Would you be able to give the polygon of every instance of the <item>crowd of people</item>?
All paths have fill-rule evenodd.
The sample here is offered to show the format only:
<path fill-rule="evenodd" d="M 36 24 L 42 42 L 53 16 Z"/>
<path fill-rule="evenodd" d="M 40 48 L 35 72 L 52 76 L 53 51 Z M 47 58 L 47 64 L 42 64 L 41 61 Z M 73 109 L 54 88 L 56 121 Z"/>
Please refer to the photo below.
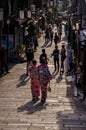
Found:
<path fill-rule="evenodd" d="M 51 46 L 54 40 L 54 44 L 57 45 L 59 41 L 60 42 L 61 41 L 62 31 L 62 25 L 59 25 L 58 30 L 59 31 L 54 32 L 52 28 L 52 25 L 50 24 L 46 27 L 45 34 L 45 44 L 46 46 L 49 42 L 50 40 L 50 44 Z"/>
<path fill-rule="evenodd" d="M 32 99 L 33 101 L 37 101 L 39 100 L 40 92 L 41 90 L 41 102 L 45 102 L 47 97 L 47 92 L 50 86 L 48 88 L 49 83 L 50 85 L 50 81 L 53 77 L 54 79 L 53 73 L 52 75 L 49 69 L 48 64 L 49 58 L 47 57 L 46 50 L 44 49 L 42 49 L 42 52 L 39 57 L 39 64 L 37 64 L 37 60 L 35 60 L 33 55 L 33 51 L 32 50 L 32 55 L 31 59 L 27 62 L 28 64 L 27 69 L 27 73 L 31 79 L 31 87 Z M 61 54 L 60 53 L 60 52 L 57 45 L 56 44 L 55 48 L 51 54 L 51 58 L 53 55 L 54 67 L 55 71 L 59 72 L 60 68 L 59 70 L 60 66 L 59 68 L 60 64 L 59 66 L 59 55 L 61 55 L 61 69 L 63 67 L 64 70 L 64 61 L 66 57 L 65 58 L 66 52 L 65 47 L 66 46 L 62 45 Z M 28 55 L 30 56 L 29 53 Z"/>
<path fill-rule="evenodd" d="M 26 49 L 27 64 L 26 75 L 28 75 L 30 77 L 31 81 L 31 89 L 32 97 L 32 101 L 38 101 L 41 94 L 41 102 L 45 102 L 47 97 L 47 92 L 48 90 L 51 91 L 50 82 L 54 77 L 53 72 L 51 75 L 51 73 L 48 66 L 49 58 L 47 55 L 46 51 L 46 47 L 45 47 L 41 50 L 41 54 L 39 56 L 39 63 L 37 63 L 37 60 L 33 57 L 35 57 L 34 54 L 34 46 L 31 44 L 29 44 L 29 45 Z M 50 57 L 51 59 L 53 56 L 54 72 L 58 72 L 57 73 L 62 71 L 63 73 L 64 71 L 64 63 L 66 56 L 66 50 L 65 45 L 62 45 L 61 51 L 60 49 L 59 51 L 58 44 L 61 39 L 61 34 L 62 36 L 61 30 L 62 32 L 61 24 L 60 27 L 60 33 L 58 33 L 58 31 L 53 32 L 53 30 L 52 26 L 49 25 L 46 29 L 44 33 L 45 33 L 44 38 L 45 38 L 45 42 L 46 46 L 50 41 L 50 45 L 52 46 L 53 42 L 55 47 L 52 51 Z M 61 66 L 60 63 L 60 56 L 61 58 Z"/>
<path fill-rule="evenodd" d="M 43 48 L 41 54 L 39 56 L 39 64 L 37 64 L 37 60 L 34 58 L 34 54 L 37 49 L 38 45 L 38 42 L 36 34 L 33 38 L 33 42 L 28 44 L 26 47 L 26 57 L 27 61 L 26 68 L 26 75 L 30 77 L 31 81 L 31 86 L 32 100 L 34 101 L 38 101 L 39 99 L 40 94 L 41 96 L 41 102 L 45 102 L 47 97 L 47 91 L 50 90 L 51 90 L 49 84 L 50 86 L 50 80 L 54 79 L 53 78 L 53 76 L 50 71 L 48 66 L 49 58 L 47 56 L 46 50 L 47 49 Z M 44 33 L 45 33 L 45 44 L 47 45 L 49 42 L 50 40 L 50 44 L 52 47 L 53 42 L 55 47 L 54 49 L 51 53 L 51 56 L 49 57 L 53 57 L 54 71 L 55 73 L 57 70 L 57 73 L 63 71 L 64 73 L 64 63 L 66 56 L 66 50 L 65 45 L 62 45 L 61 51 L 60 49 L 59 51 L 58 44 L 61 39 L 62 31 L 62 27 L 60 24 L 60 28 L 59 26 L 58 31 L 53 32 L 53 29 L 51 25 L 48 25 Z M 1 74 L 4 74 L 4 68 L 7 74 L 8 72 L 8 68 L 6 56 L 6 50 L 4 50 L 3 47 L 0 51 L 0 55 L 1 69 Z M 61 65 L 59 64 L 60 62 L 60 56 L 61 58 Z M 71 66 L 70 64 L 70 68 L 71 70 Z M 40 93 L 41 91 L 41 95 Z"/>

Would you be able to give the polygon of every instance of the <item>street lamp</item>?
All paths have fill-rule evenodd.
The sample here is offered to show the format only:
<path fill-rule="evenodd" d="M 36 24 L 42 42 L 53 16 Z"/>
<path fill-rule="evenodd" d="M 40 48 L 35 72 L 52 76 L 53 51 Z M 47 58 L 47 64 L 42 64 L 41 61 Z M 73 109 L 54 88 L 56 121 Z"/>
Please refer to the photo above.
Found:
<path fill-rule="evenodd" d="M 80 59 L 79 54 L 79 49 L 80 51 L 79 46 L 80 48 L 79 41 L 79 23 L 76 23 L 75 29 L 76 31 L 76 40 L 77 46 L 76 59 L 77 60 L 76 63 L 76 86 L 77 88 L 78 78 L 78 72 L 77 68 L 79 63 L 79 57 Z"/>
<path fill-rule="evenodd" d="M 10 19 L 8 17 L 7 22 L 7 66 L 8 64 L 9 52 L 9 31 Z"/>
<path fill-rule="evenodd" d="M 79 46 L 79 23 L 76 23 L 76 35 L 77 47 L 77 65 L 78 67 L 79 59 L 79 49 L 80 51 Z"/>
<path fill-rule="evenodd" d="M 50 5 L 52 8 L 53 4 L 53 0 L 50 1 Z"/>

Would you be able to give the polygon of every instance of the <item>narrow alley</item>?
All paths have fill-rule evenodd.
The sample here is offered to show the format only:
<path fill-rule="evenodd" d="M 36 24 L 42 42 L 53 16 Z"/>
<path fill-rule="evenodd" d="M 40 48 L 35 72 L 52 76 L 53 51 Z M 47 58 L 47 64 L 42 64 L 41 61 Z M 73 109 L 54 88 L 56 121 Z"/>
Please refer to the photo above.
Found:
<path fill-rule="evenodd" d="M 26 76 L 26 61 L 25 63 L 21 63 L 15 64 L 17 65 L 11 64 L 11 66 L 10 73 L 1 78 L 0 79 L 0 130 L 86 130 L 86 107 L 80 102 L 79 98 L 75 97 L 74 96 L 72 83 L 67 81 L 66 73 L 68 68 L 67 59 L 66 57 L 65 64 L 65 71 L 62 75 L 59 73 L 55 73 L 54 78 L 52 79 L 50 84 L 51 88 L 51 92 L 48 92 L 47 102 L 43 105 L 41 105 L 40 100 L 34 104 L 31 100 L 31 96 L 30 81 L 29 77 Z M 36 52 L 35 53 L 35 58 L 39 65 L 39 56 L 43 47 L 45 48 L 49 59 L 48 65 L 51 72 L 52 74 L 54 70 L 53 59 L 51 56 L 51 54 L 54 48 L 54 42 L 51 47 L 49 44 L 45 47 L 44 46 L 44 38 L 43 33 L 42 35 L 39 39 L 39 45 Z M 64 44 L 67 48 L 68 44 L 67 41 L 63 38 L 65 37 L 64 32 L 64 28 L 63 26 L 63 31 L 62 38 L 61 42 L 58 43 L 59 50 L 61 50 L 61 46 Z M 56 27 L 54 27 L 54 32 L 56 31 Z"/>

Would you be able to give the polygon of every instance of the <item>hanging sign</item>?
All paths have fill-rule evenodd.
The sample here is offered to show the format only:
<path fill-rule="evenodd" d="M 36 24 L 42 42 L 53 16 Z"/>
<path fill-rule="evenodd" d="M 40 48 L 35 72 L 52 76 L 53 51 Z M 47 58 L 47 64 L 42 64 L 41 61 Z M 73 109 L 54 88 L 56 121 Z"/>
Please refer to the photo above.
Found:
<path fill-rule="evenodd" d="M 35 12 L 35 5 L 31 5 L 31 11 L 33 15 Z"/>
<path fill-rule="evenodd" d="M 20 19 L 24 19 L 24 10 L 20 10 L 19 13 L 19 17 Z"/>

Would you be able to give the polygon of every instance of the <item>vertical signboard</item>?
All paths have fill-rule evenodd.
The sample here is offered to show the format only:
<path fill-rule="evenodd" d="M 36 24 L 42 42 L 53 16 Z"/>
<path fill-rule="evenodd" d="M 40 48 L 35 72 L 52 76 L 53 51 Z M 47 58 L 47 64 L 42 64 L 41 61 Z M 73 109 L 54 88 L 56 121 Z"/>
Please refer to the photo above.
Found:
<path fill-rule="evenodd" d="M 24 10 L 20 10 L 19 13 L 19 17 L 20 19 L 24 19 Z"/>

